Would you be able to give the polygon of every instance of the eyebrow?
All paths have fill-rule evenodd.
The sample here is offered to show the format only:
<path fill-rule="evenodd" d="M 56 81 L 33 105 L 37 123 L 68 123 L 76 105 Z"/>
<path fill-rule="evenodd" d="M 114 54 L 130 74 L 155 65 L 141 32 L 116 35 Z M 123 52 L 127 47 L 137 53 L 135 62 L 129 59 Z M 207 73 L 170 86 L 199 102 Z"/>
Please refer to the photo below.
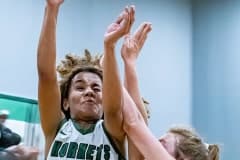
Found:
<path fill-rule="evenodd" d="M 80 83 L 84 83 L 85 84 L 87 82 L 81 79 L 76 79 L 78 80 L 74 81 L 75 84 Z M 101 84 L 97 82 L 93 82 L 91 85 L 95 87 L 98 86 L 96 87 L 101 87 Z"/>
<path fill-rule="evenodd" d="M 77 80 L 73 82 L 77 83 L 85 83 L 85 81 L 81 79 L 77 79 Z"/>
<path fill-rule="evenodd" d="M 92 84 L 93 87 L 101 87 L 101 85 L 97 83 Z"/>

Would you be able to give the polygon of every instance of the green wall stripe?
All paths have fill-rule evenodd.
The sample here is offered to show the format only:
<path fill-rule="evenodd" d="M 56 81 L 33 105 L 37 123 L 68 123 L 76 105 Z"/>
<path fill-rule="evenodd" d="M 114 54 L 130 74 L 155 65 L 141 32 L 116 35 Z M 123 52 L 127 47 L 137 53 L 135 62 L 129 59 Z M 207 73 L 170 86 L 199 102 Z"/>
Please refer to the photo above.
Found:
<path fill-rule="evenodd" d="M 24 121 L 30 123 L 40 123 L 39 112 L 37 102 L 36 100 L 27 99 L 25 98 L 12 96 L 0 94 L 0 109 L 5 109 L 9 111 L 10 112 L 9 117 L 9 119 Z"/>
<path fill-rule="evenodd" d="M 35 104 L 38 104 L 38 101 L 33 99 L 31 99 L 20 97 L 13 96 L 9 95 L 3 94 L 0 93 L 0 98 L 12 100 L 23 102 Z"/>

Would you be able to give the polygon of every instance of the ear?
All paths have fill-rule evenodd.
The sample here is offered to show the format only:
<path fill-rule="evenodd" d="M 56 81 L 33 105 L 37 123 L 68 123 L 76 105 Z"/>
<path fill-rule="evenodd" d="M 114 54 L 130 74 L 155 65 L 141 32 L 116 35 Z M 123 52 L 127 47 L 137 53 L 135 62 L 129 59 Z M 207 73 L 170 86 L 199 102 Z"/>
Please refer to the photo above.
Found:
<path fill-rule="evenodd" d="M 70 106 L 68 101 L 69 100 L 65 99 L 64 98 L 63 107 L 65 111 L 69 110 L 69 106 Z"/>

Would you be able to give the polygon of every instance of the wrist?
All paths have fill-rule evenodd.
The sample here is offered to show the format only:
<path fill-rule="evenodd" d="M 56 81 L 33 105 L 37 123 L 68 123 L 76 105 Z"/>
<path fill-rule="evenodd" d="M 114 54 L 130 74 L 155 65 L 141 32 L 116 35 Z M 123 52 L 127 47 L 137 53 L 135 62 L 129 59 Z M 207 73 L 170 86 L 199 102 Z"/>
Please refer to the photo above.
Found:
<path fill-rule="evenodd" d="M 107 50 L 111 49 L 111 50 L 115 49 L 115 43 L 111 43 L 107 42 L 104 41 L 104 46 L 105 50 Z"/>
<path fill-rule="evenodd" d="M 47 3 L 46 7 L 44 8 L 49 12 L 53 12 L 57 13 L 59 9 L 60 5 L 52 5 Z"/>
<path fill-rule="evenodd" d="M 136 61 L 134 60 L 127 60 L 125 59 L 123 60 L 125 65 L 127 66 L 134 67 L 136 66 Z"/>

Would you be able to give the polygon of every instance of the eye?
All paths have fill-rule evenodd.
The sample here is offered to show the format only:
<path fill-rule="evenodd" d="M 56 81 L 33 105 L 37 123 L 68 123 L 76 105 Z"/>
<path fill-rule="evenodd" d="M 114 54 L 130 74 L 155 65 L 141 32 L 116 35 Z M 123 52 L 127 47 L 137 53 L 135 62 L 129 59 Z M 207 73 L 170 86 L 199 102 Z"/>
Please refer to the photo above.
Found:
<path fill-rule="evenodd" d="M 77 90 L 81 91 L 85 89 L 84 88 L 83 86 L 77 86 L 76 89 Z"/>
<path fill-rule="evenodd" d="M 176 152 L 176 159 L 179 160 L 184 160 L 183 156 L 182 155 L 178 149 Z"/>
<path fill-rule="evenodd" d="M 95 91 L 93 92 L 100 92 L 102 90 L 100 88 L 96 87 L 92 89 Z"/>

